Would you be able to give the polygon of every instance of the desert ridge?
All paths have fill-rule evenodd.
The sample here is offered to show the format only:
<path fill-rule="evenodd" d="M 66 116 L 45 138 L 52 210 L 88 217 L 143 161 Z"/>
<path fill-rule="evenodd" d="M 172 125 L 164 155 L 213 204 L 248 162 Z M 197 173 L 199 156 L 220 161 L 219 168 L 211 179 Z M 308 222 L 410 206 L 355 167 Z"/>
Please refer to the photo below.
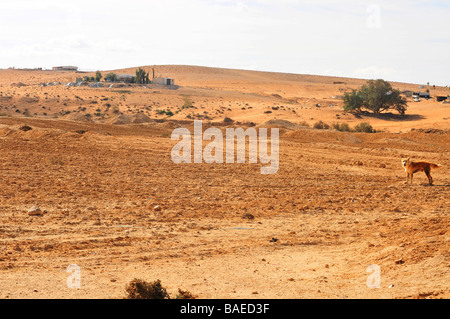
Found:
<path fill-rule="evenodd" d="M 164 120 L 192 121 L 195 119 L 218 123 L 228 118 L 239 123 L 252 123 L 259 125 L 271 120 L 286 120 L 292 123 L 311 126 L 320 121 L 327 123 L 347 123 L 352 127 L 363 121 L 368 122 L 376 129 L 392 132 L 404 132 L 412 128 L 421 129 L 429 128 L 444 129 L 448 128 L 448 104 L 436 101 L 436 96 L 447 96 L 449 92 L 448 88 L 404 83 L 391 83 L 393 87 L 404 92 L 429 91 L 433 99 L 414 102 L 413 97 L 407 97 L 408 103 L 406 117 L 401 118 L 394 114 L 377 117 L 369 114 L 359 117 L 343 112 L 342 95 L 350 90 L 359 88 L 367 80 L 334 77 L 214 68 L 208 67 L 168 65 L 164 66 L 147 66 L 116 70 L 100 71 L 102 75 L 101 86 L 97 87 L 87 83 L 83 86 L 67 86 L 78 79 L 95 76 L 95 72 L 84 73 L 65 71 L 22 70 L 12 69 L 0 70 L 0 114 L 4 116 L 24 116 L 42 118 L 52 118 L 120 124 L 147 122 L 151 119 Z M 174 79 L 175 85 L 115 83 L 104 82 L 107 74 L 132 75 L 140 68 L 152 76 Z"/>

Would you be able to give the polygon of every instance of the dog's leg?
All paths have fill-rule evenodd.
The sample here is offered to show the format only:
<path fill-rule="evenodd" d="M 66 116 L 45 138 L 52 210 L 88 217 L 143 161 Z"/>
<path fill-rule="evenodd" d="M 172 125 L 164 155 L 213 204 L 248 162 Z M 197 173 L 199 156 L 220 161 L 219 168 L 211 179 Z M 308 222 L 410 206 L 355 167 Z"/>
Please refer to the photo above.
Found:
<path fill-rule="evenodd" d="M 429 168 L 424 170 L 427 177 L 429 181 L 429 185 L 433 185 L 433 180 L 431 176 L 430 170 Z"/>

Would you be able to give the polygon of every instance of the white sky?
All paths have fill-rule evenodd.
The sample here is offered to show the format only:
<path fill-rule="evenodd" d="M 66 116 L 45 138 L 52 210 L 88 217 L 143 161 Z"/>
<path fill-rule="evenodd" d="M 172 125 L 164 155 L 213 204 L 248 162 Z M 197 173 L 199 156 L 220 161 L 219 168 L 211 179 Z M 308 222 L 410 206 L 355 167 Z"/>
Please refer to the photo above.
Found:
<path fill-rule="evenodd" d="M 450 85 L 450 0 L 398 0 L 394 1 L 316 0 L 133 0 L 126 1 L 64 0 L 0 0 L 0 68 L 15 67 L 39 67 L 48 68 L 59 65 L 75 65 L 84 70 L 106 70 L 145 65 L 182 64 L 306 74 L 329 75 L 407 82 L 422 84 Z"/>

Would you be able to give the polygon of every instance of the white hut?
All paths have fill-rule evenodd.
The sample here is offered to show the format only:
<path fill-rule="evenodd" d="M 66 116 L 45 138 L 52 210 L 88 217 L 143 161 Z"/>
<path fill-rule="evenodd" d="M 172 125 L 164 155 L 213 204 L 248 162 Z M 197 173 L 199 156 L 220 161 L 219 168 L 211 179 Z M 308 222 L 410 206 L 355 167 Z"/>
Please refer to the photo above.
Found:
<path fill-rule="evenodd" d="M 174 79 L 170 78 L 160 77 L 156 77 L 158 78 L 153 78 L 152 82 L 153 84 L 170 85 L 174 85 Z"/>

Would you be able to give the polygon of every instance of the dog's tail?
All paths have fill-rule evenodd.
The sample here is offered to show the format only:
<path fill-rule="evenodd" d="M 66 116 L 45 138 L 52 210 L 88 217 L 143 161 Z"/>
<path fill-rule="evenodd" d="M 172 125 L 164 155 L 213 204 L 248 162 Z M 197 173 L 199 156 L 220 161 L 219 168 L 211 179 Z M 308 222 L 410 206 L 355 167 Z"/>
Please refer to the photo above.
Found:
<path fill-rule="evenodd" d="M 431 164 L 431 168 L 436 169 L 440 168 L 443 166 L 440 164 Z"/>

